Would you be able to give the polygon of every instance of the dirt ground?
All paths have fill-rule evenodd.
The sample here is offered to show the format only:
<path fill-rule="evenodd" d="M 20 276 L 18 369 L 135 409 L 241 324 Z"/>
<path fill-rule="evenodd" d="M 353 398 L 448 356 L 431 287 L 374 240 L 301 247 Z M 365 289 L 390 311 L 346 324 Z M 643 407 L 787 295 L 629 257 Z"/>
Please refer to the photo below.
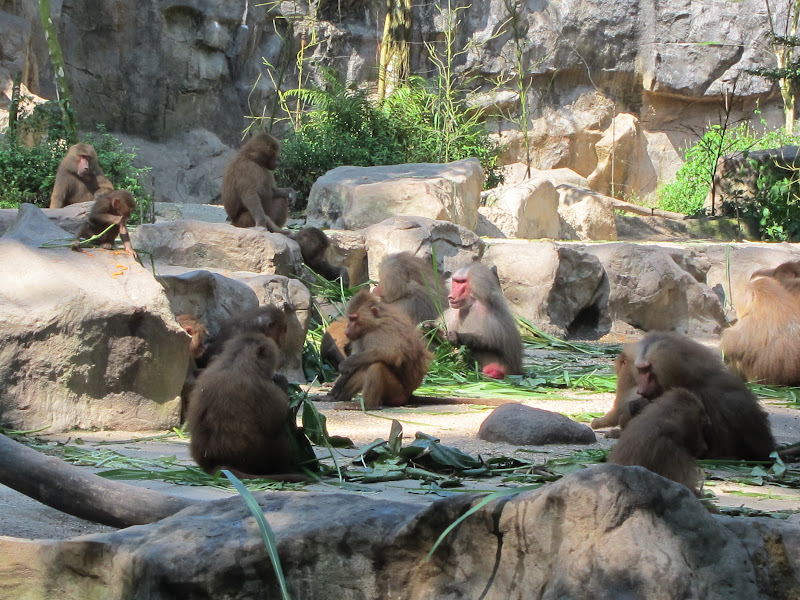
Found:
<path fill-rule="evenodd" d="M 609 448 L 615 442 L 598 433 L 596 443 L 588 446 L 519 447 L 507 444 L 497 444 L 478 440 L 476 434 L 481 423 L 493 409 L 470 405 L 409 407 L 379 411 L 373 414 L 343 410 L 335 403 L 318 402 L 317 407 L 327 418 L 329 434 L 350 437 L 358 447 L 379 438 L 388 439 L 392 418 L 401 421 L 407 444 L 418 430 L 437 437 L 445 444 L 485 459 L 495 456 L 522 456 L 527 460 L 546 460 L 555 456 L 569 455 L 576 450 L 586 448 Z M 94 532 L 108 531 L 112 528 L 90 523 L 54 510 L 0 485 L 0 535 L 28 538 L 66 538 Z M 137 438 L 155 435 L 165 432 L 133 432 L 113 431 L 87 432 L 73 431 L 65 434 L 41 435 L 45 439 L 73 444 L 79 438 L 87 448 L 97 445 L 139 458 L 175 455 L 181 463 L 191 464 L 187 441 L 176 437 L 145 441 L 132 441 Z M 800 492 L 793 489 L 762 486 L 750 487 L 716 481 L 707 482 L 706 490 L 715 493 L 718 506 L 745 506 L 767 511 L 791 511 L 800 509 Z M 321 492 L 344 492 L 404 502 L 427 503 L 437 499 L 437 495 L 426 492 L 416 480 L 364 485 L 360 484 L 344 490 L 333 482 L 310 485 L 304 489 Z M 568 389 L 564 395 L 524 400 L 523 404 L 571 415 L 606 412 L 612 405 L 614 394 L 582 394 Z M 778 443 L 784 444 L 800 440 L 800 411 L 775 403 L 765 402 Z M 207 487 L 174 485 L 159 481 L 134 481 L 128 483 L 198 499 L 209 499 L 229 496 L 229 492 Z M 499 479 L 468 480 L 464 489 L 491 490 L 504 485 Z M 338 459 L 344 463 L 355 459 L 358 451 L 342 451 Z M 758 497 L 746 496 L 753 491 Z"/>

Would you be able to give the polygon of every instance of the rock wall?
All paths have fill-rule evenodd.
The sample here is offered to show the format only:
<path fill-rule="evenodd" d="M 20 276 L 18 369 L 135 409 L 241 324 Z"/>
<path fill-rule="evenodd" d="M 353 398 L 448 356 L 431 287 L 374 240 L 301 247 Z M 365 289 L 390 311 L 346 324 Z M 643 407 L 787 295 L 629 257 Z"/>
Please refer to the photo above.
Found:
<path fill-rule="evenodd" d="M 682 145 L 710 122 L 717 122 L 722 94 L 735 88 L 734 117 L 750 116 L 758 101 L 765 119 L 780 123 L 779 102 L 771 84 L 746 70 L 774 64 L 763 43 L 767 30 L 765 8 L 761 0 L 660 2 L 652 0 L 554 0 L 518 4 L 518 36 L 526 79 L 534 168 L 569 167 L 614 195 L 645 194 L 677 171 Z M 79 0 L 69 3 L 54 2 L 52 12 L 62 46 L 76 117 L 84 130 L 103 122 L 110 130 L 162 141 L 203 125 L 229 144 L 235 142 L 245 123 L 244 114 L 270 112 L 275 90 L 262 59 L 279 66 L 284 38 L 287 42 L 285 90 L 297 84 L 296 53 L 306 43 L 307 73 L 319 81 L 319 67 L 333 67 L 350 82 L 374 81 L 384 6 L 354 2 L 330 5 L 283 2 L 273 8 L 241 1 L 223 3 L 125 2 L 114 0 L 98 4 Z M 477 0 L 459 5 L 456 47 L 468 49 L 455 59 L 456 70 L 469 76 L 482 93 L 475 107 L 485 113 L 500 141 L 507 145 L 505 162 L 514 162 L 522 155 L 519 128 L 508 116 L 520 114 L 519 96 L 510 83 L 497 90 L 491 82 L 517 71 L 515 36 L 509 28 L 507 1 Z M 52 76 L 35 0 L 0 0 L 0 88 L 8 95 L 12 72 L 22 70 L 27 88 L 53 97 Z M 444 18 L 437 2 L 414 5 L 411 71 L 426 76 L 434 74 L 423 41 L 441 45 Z M 609 160 L 609 140 L 623 139 L 624 150 Z"/>

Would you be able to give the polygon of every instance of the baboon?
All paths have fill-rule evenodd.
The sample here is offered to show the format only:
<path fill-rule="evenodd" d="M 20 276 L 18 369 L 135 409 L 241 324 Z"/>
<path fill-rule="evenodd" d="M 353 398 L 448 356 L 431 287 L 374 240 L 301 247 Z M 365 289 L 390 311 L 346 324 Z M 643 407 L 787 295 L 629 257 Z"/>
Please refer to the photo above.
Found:
<path fill-rule="evenodd" d="M 186 420 L 189 398 L 200 372 L 198 365 L 198 361 L 203 357 L 206 351 L 206 343 L 208 334 L 205 325 L 195 316 L 187 314 L 181 314 L 176 317 L 177 321 L 190 337 L 189 349 L 190 359 L 188 364 L 186 377 L 181 392 L 180 424 L 183 424 Z"/>
<path fill-rule="evenodd" d="M 287 394 L 272 380 L 279 362 L 280 351 L 274 341 L 259 331 L 238 334 L 227 340 L 221 352 L 199 376 L 190 397 L 187 418 L 190 435 L 190 453 L 195 462 L 205 471 L 212 474 L 221 469 L 228 469 L 240 478 L 264 476 L 290 481 L 305 479 L 302 475 L 296 474 L 297 466 L 290 439 L 289 404 Z"/>
<path fill-rule="evenodd" d="M 642 466 L 653 472 L 685 485 L 699 496 L 700 471 L 695 460 L 706 454 L 708 449 L 705 436 L 710 424 L 703 404 L 697 396 L 684 388 L 674 387 L 667 390 L 642 410 L 623 430 L 619 440 L 608 456 L 608 462 L 629 466 L 634 465 Z"/>
<path fill-rule="evenodd" d="M 339 366 L 340 375 L 329 395 L 339 401 L 350 401 L 357 392 L 362 391 L 365 408 L 370 410 L 386 406 L 401 406 L 405 405 L 426 374 L 431 355 L 425 346 L 418 328 L 398 309 L 382 302 L 368 290 L 362 289 L 352 298 L 347 307 L 348 320 L 345 332 L 351 346 L 351 353 Z"/>
<path fill-rule="evenodd" d="M 304 227 L 291 236 L 300 247 L 304 263 L 316 273 L 326 279 L 333 281 L 340 278 L 344 287 L 349 287 L 349 276 L 346 268 L 335 266 L 329 263 L 326 257 L 327 252 L 330 247 L 330 241 L 323 231 L 314 227 Z"/>
<path fill-rule="evenodd" d="M 274 233 L 280 232 L 288 217 L 288 209 L 295 201 L 295 191 L 290 188 L 276 188 L 273 171 L 279 166 L 280 142 L 267 133 L 259 133 L 248 140 L 238 151 L 228 164 L 223 177 L 221 198 L 224 208 L 232 224 L 238 227 L 263 227 Z"/>
<path fill-rule="evenodd" d="M 123 190 L 114 190 L 98 193 L 88 215 L 87 220 L 72 243 L 72 250 L 80 250 L 80 238 L 89 238 L 102 233 L 98 240 L 102 248 L 111 250 L 118 235 L 122 241 L 126 252 L 134 257 L 138 258 L 131 244 L 129 232 L 127 228 L 127 222 L 135 208 L 135 199 L 130 192 Z"/>
<path fill-rule="evenodd" d="M 445 311 L 443 318 L 449 341 L 456 345 L 465 345 L 475 357 L 482 372 L 489 377 L 501 379 L 510 374 L 522 374 L 522 341 L 516 322 L 503 295 L 496 272 L 482 263 L 474 263 L 455 272 L 451 279 L 451 289 L 448 299 L 450 308 Z"/>
<path fill-rule="evenodd" d="M 624 360 L 618 362 L 623 373 L 617 379 L 617 401 L 639 397 L 655 402 L 665 391 L 678 387 L 687 389 L 702 401 L 710 422 L 707 438 L 708 449 L 703 458 L 767 460 L 775 445 L 766 413 L 741 379 L 724 365 L 716 352 L 680 334 L 661 332 L 649 334 L 637 343 L 627 344 L 623 350 Z M 638 418 L 634 417 L 628 427 Z"/>
<path fill-rule="evenodd" d="M 379 267 L 379 283 L 372 292 L 385 302 L 395 306 L 403 312 L 415 323 L 421 323 L 439 320 L 447 302 L 447 296 L 430 260 L 418 257 L 409 252 L 402 252 L 385 256 Z"/>
<path fill-rule="evenodd" d="M 108 192 L 113 190 L 113 185 L 105 176 L 99 164 L 96 151 L 90 144 L 79 143 L 70 147 L 57 169 L 54 185 L 50 198 L 50 208 L 61 208 L 71 204 L 92 201 L 98 191 Z"/>
<path fill-rule="evenodd" d="M 739 319 L 733 326 L 723 332 L 720 345 L 726 363 L 746 380 L 768 384 L 787 385 L 796 385 L 800 383 L 800 297 L 786 288 L 780 280 L 771 276 L 757 276 L 749 282 L 743 305 L 739 311 Z"/>

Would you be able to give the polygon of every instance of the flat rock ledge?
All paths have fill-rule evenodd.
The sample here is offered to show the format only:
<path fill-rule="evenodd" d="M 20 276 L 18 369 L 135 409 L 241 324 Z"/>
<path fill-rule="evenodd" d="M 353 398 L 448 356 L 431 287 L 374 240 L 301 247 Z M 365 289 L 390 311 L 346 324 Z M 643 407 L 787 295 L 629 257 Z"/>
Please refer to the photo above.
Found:
<path fill-rule="evenodd" d="M 442 531 L 482 499 L 480 495 L 454 495 L 427 506 L 374 500 L 353 494 L 265 493 L 256 495 L 276 535 L 280 557 L 291 598 L 307 600 L 465 599 L 510 600 L 526 598 L 687 598 L 726 599 L 797 598 L 800 593 L 800 527 L 797 523 L 763 518 L 735 518 L 711 515 L 687 489 L 638 467 L 603 465 L 586 469 L 540 489 L 502 497 L 480 507 L 447 535 L 428 561 L 427 556 Z M 110 596 L 117 599 L 218 598 L 235 599 L 279 597 L 278 585 L 255 521 L 240 496 L 196 505 L 154 524 L 60 541 L 0 537 L 0 597 L 84 599 Z"/>

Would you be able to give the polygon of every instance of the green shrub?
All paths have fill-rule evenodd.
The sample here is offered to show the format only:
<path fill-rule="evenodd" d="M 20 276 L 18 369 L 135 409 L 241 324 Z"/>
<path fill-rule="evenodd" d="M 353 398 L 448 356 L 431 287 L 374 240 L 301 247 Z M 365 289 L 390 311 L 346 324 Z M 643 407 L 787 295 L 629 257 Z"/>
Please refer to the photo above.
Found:
<path fill-rule="evenodd" d="M 734 128 L 725 130 L 719 125 L 713 125 L 708 128 L 702 138 L 686 150 L 684 163 L 677 173 L 675 181 L 664 185 L 657 191 L 659 207 L 663 209 L 690 215 L 696 215 L 702 213 L 704 201 L 710 189 L 717 160 L 721 156 L 739 151 L 772 148 L 794 143 L 798 140 L 781 129 L 771 130 L 760 134 L 754 131 L 749 122 L 742 122 Z"/>
<path fill-rule="evenodd" d="M 22 122 L 23 127 L 28 125 L 30 130 L 46 132 L 46 140 L 31 147 L 18 143 L 14 136 L 7 136 L 0 148 L 0 189 L 2 193 L 0 208 L 16 208 L 22 203 L 32 203 L 42 207 L 49 207 L 49 199 L 58 165 L 68 149 L 62 137 L 54 137 L 64 130 L 52 122 L 52 111 L 35 112 Z M 82 140 L 94 146 L 97 152 L 100 165 L 105 174 L 116 188 L 129 190 L 137 200 L 137 210 L 134 214 L 134 220 L 141 220 L 140 215 L 149 213 L 151 200 L 142 187 L 141 177 L 146 170 L 133 166 L 134 153 L 128 152 L 114 136 L 105 131 L 104 126 L 98 126 L 98 132 L 85 135 Z"/>
<path fill-rule="evenodd" d="M 798 201 L 800 197 L 800 166 L 784 168 L 768 163 L 759 165 L 759 173 L 757 183 L 758 193 L 754 203 L 747 205 L 744 211 L 744 215 L 758 220 L 762 239 L 767 240 L 796 242 L 800 240 L 800 205 Z"/>
<path fill-rule="evenodd" d="M 448 157 L 443 157 L 441 150 L 441 132 L 437 127 L 437 110 L 436 97 L 420 79 L 394 92 L 381 106 L 369 99 L 364 91 L 347 89 L 333 78 L 328 78 L 326 89 L 297 89 L 286 93 L 313 107 L 304 115 L 302 124 L 284 141 L 277 178 L 281 186 L 293 187 L 298 193 L 298 208 L 305 206 L 311 186 L 317 178 L 333 168 L 344 165 L 371 166 L 463 159 L 474 156 L 480 160 L 487 175 L 487 185 L 494 186 L 500 181 L 500 171 L 496 164 L 500 148 L 491 142 L 483 126 L 464 117 L 456 120 L 456 130 Z"/>

